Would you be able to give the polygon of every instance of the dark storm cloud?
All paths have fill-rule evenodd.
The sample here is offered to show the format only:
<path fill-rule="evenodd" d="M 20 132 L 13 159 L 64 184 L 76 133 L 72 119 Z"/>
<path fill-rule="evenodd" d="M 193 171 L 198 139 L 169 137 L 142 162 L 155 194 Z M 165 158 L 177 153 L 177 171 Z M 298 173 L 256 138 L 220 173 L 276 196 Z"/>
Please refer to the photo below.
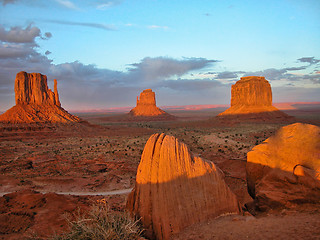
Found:
<path fill-rule="evenodd" d="M 210 66 L 214 63 L 218 62 L 218 60 L 210 60 L 203 58 L 184 58 L 181 60 L 165 57 L 160 57 L 152 58 L 148 57 L 143 59 L 140 63 L 131 64 L 129 70 L 129 71 L 134 77 L 143 81 L 155 81 L 161 79 L 165 79 L 172 76 L 181 76 L 191 71 L 205 68 Z"/>
<path fill-rule="evenodd" d="M 220 79 L 227 79 L 238 78 L 238 75 L 241 74 L 246 73 L 242 71 L 229 72 L 231 71 L 225 71 L 223 72 L 218 73 L 217 77 L 215 78 Z"/>
<path fill-rule="evenodd" d="M 195 80 L 185 79 L 178 79 L 176 80 L 166 80 L 160 83 L 159 83 L 158 87 L 164 87 L 169 88 L 174 90 L 185 91 L 197 91 L 206 90 L 218 87 L 224 86 L 226 86 L 218 81 L 207 79 L 199 79 Z"/>
<path fill-rule="evenodd" d="M 283 77 L 283 75 L 288 71 L 285 69 L 281 69 L 269 68 L 271 69 L 267 69 L 260 71 L 252 72 L 248 72 L 243 76 L 264 76 L 266 79 L 271 80 L 277 80 Z"/>
<path fill-rule="evenodd" d="M 284 70 L 289 71 L 294 71 L 303 70 L 307 68 L 309 66 L 301 66 L 299 67 L 294 67 L 284 68 Z"/>
<path fill-rule="evenodd" d="M 5 44 L 0 42 L 0 59 L 17 58 L 24 58 L 34 53 L 33 47 L 20 45 L 16 44 Z"/>
<path fill-rule="evenodd" d="M 38 27 L 34 27 L 31 25 L 28 26 L 24 29 L 20 27 L 11 27 L 10 30 L 6 30 L 3 26 L 0 25 L 0 41 L 4 42 L 15 43 L 34 43 L 36 37 L 41 37 L 41 32 L 39 28 Z M 45 33 L 46 37 L 47 35 L 51 37 L 51 33 Z"/>
<path fill-rule="evenodd" d="M 109 31 L 113 31 L 117 29 L 113 26 L 113 25 L 97 23 L 79 22 L 68 21 L 60 20 L 43 20 L 46 22 L 58 24 L 65 25 L 76 26 L 87 27 L 100 29 Z"/>
<path fill-rule="evenodd" d="M 312 64 L 316 64 L 320 62 L 320 61 L 319 59 L 315 59 L 315 57 L 301 57 L 303 58 L 299 58 L 298 61 L 305 63 L 309 63 L 310 65 Z"/>
<path fill-rule="evenodd" d="M 272 88 L 273 96 L 273 102 L 305 102 L 303 101 L 308 102 L 320 101 L 319 94 L 319 88 L 305 88 L 290 86 L 285 86 L 281 87 L 274 87 Z"/>

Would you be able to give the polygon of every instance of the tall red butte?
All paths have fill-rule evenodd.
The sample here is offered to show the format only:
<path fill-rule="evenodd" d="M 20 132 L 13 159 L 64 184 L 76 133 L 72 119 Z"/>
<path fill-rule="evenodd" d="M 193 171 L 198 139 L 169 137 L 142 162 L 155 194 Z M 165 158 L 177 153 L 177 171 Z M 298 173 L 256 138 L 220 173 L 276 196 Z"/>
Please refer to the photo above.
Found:
<path fill-rule="evenodd" d="M 47 83 L 47 77 L 39 73 L 27 73 L 22 71 L 16 75 L 15 84 L 15 97 L 16 105 L 5 112 L 4 114 L 0 115 L 0 122 L 11 123 L 23 123 L 46 122 L 56 123 L 61 122 L 80 122 L 79 118 L 70 114 L 62 108 L 59 98 L 56 78 L 54 81 L 54 93 L 49 89 Z"/>
<path fill-rule="evenodd" d="M 133 116 L 140 117 L 148 117 L 167 116 L 172 116 L 167 113 L 156 106 L 155 94 L 151 89 L 147 89 L 140 93 L 140 100 L 138 96 L 137 97 L 137 103 L 136 107 L 131 110 L 129 114 Z"/>
<path fill-rule="evenodd" d="M 293 118 L 282 112 L 272 105 L 272 92 L 271 87 L 269 83 L 264 77 L 252 76 L 247 77 L 243 77 L 232 86 L 231 91 L 231 107 L 226 110 L 218 115 L 218 118 L 225 119 L 234 117 L 239 118 L 248 118 L 265 120 L 269 119 L 280 120 L 287 120 Z"/>

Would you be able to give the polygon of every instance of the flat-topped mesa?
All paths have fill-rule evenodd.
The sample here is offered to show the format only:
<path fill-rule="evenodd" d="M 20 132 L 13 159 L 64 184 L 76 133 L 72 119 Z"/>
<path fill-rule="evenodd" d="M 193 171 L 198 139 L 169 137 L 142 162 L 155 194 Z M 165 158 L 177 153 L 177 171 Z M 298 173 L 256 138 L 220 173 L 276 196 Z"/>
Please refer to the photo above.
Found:
<path fill-rule="evenodd" d="M 15 84 L 15 97 L 16 105 L 0 116 L 0 122 L 15 123 L 51 122 L 80 122 L 79 118 L 70 114 L 61 107 L 61 105 L 57 88 L 57 80 L 54 78 L 54 93 L 49 89 L 47 83 L 47 76 L 37 73 L 27 73 L 22 71 L 16 75 Z"/>
<path fill-rule="evenodd" d="M 256 106 L 264 106 L 268 107 L 272 106 L 272 94 L 271 87 L 268 81 L 263 77 L 250 76 L 248 77 L 243 77 L 232 86 L 231 93 L 231 107 L 236 106 L 249 106 L 247 107 Z"/>
<path fill-rule="evenodd" d="M 151 239 L 169 239 L 171 235 L 179 232 L 183 229 L 189 226 L 223 214 L 236 213 L 240 213 L 239 203 L 234 194 L 225 183 L 222 171 L 211 162 L 195 156 L 190 152 L 188 147 L 173 136 L 163 134 L 153 134 L 147 142 L 143 151 L 137 171 L 135 188 L 128 197 L 127 204 L 127 209 L 140 219 L 146 230 L 146 235 Z"/>
<path fill-rule="evenodd" d="M 219 118 L 225 118 L 229 116 L 236 115 L 239 117 L 244 118 L 246 117 L 259 120 L 269 120 L 276 119 L 287 120 L 292 118 L 286 114 L 280 111 L 272 105 L 272 92 L 271 87 L 269 83 L 264 77 L 254 76 L 250 76 L 246 77 L 243 77 L 238 81 L 231 87 L 231 107 L 217 116 Z"/>
<path fill-rule="evenodd" d="M 137 103 L 136 107 L 131 110 L 129 114 L 135 116 L 141 116 L 150 117 L 162 115 L 170 115 L 156 106 L 155 93 L 151 89 L 147 89 L 140 93 L 140 99 L 137 95 Z"/>

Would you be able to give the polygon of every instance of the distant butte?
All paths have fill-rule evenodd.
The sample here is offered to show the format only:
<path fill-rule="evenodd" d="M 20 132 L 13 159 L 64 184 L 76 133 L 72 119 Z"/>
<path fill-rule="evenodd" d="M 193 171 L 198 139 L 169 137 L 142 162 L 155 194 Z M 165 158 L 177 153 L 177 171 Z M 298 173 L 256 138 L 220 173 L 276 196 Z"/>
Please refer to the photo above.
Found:
<path fill-rule="evenodd" d="M 140 99 L 137 95 L 137 102 L 136 107 L 132 109 L 129 113 L 129 115 L 136 117 L 157 117 L 172 118 L 173 116 L 167 113 L 156 106 L 155 91 L 154 93 L 151 89 L 142 90 L 144 91 L 140 93 Z"/>
<path fill-rule="evenodd" d="M 224 119 L 238 118 L 241 119 L 266 120 L 288 120 L 293 118 L 282 112 L 272 105 L 272 92 L 271 87 L 269 83 L 264 77 L 252 76 L 243 77 L 232 86 L 231 91 L 231 107 L 226 110 L 218 115 L 217 118 Z"/>
<path fill-rule="evenodd" d="M 16 75 L 15 84 L 15 97 L 16 105 L 5 112 L 4 114 L 0 115 L 0 122 L 9 123 L 24 123 L 47 122 L 55 123 L 62 122 L 80 122 L 80 118 L 72 115 L 62 108 L 59 98 L 56 78 L 54 81 L 54 93 L 49 89 L 47 83 L 47 76 L 39 73 L 27 73 L 22 71 Z"/>

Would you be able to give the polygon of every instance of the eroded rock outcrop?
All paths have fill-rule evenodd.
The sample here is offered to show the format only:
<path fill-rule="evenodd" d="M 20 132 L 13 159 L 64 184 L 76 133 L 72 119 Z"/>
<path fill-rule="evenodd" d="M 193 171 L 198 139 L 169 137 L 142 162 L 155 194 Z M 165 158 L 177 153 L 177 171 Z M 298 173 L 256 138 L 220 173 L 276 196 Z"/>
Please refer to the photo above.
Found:
<path fill-rule="evenodd" d="M 235 116 L 241 118 L 256 119 L 260 120 L 271 119 L 287 120 L 292 119 L 288 115 L 280 111 L 272 105 L 272 94 L 271 87 L 269 83 L 264 77 L 252 76 L 243 77 L 238 81 L 231 87 L 231 107 L 226 110 L 218 115 L 218 118 L 226 118 Z"/>
<path fill-rule="evenodd" d="M 296 123 L 281 128 L 275 135 L 269 138 L 261 144 L 253 148 L 247 155 L 247 180 L 248 192 L 255 200 L 257 207 L 261 210 L 265 210 L 269 208 L 285 207 L 289 208 L 293 207 L 297 204 L 308 202 L 309 203 L 320 203 L 320 127 L 308 124 Z"/>
<path fill-rule="evenodd" d="M 129 114 L 133 116 L 140 117 L 149 117 L 168 116 L 172 116 L 167 113 L 156 106 L 155 94 L 151 89 L 147 89 L 140 93 L 140 100 L 138 96 L 137 97 L 137 103 L 136 107 L 131 110 Z"/>
<path fill-rule="evenodd" d="M 222 214 L 240 212 L 239 204 L 236 198 L 224 181 L 222 171 L 216 167 L 213 163 L 192 155 L 188 148 L 185 144 L 178 141 L 175 137 L 167 135 L 163 134 L 153 134 L 146 143 L 137 172 L 135 188 L 128 197 L 127 208 L 135 215 L 140 218 L 146 230 L 148 237 L 160 239 L 169 239 L 172 234 L 177 233 L 188 226 Z"/>
<path fill-rule="evenodd" d="M 0 122 L 17 123 L 47 122 L 80 122 L 79 118 L 70 114 L 62 108 L 59 98 L 56 78 L 54 81 L 54 93 L 49 89 L 47 83 L 47 77 L 39 73 L 33 73 L 19 72 L 16 77 L 15 82 L 15 97 L 16 105 L 0 116 Z"/>

